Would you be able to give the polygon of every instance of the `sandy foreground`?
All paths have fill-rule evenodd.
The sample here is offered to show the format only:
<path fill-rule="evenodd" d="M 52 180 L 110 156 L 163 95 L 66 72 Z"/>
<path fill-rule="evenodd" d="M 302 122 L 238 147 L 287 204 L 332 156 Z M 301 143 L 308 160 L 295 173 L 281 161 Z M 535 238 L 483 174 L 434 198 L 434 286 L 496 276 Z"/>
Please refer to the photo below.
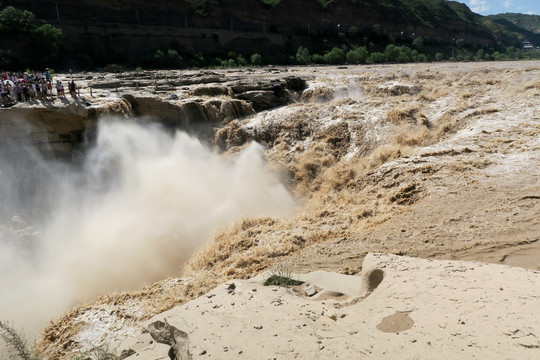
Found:
<path fill-rule="evenodd" d="M 227 145 L 226 154 L 233 155 L 250 140 L 262 143 L 269 163 L 287 174 L 289 190 L 300 200 L 295 216 L 287 218 L 245 218 L 218 232 L 192 257 L 179 273 L 176 267 L 169 278 L 135 291 L 107 295 L 72 310 L 45 328 L 41 345 L 54 358 L 68 359 L 95 346 L 107 345 L 118 353 L 130 348 L 137 352 L 128 359 L 167 359 L 171 345 L 157 343 L 148 333 L 150 323 L 165 320 L 180 331 L 176 333 L 180 345 L 193 358 L 287 359 L 291 358 L 352 359 L 362 358 L 451 359 L 540 359 L 540 236 L 540 64 L 536 62 L 485 63 L 331 67 L 306 67 L 276 70 L 275 76 L 298 75 L 307 79 L 308 87 L 296 103 L 220 125 L 218 133 Z M 276 269 L 288 269 L 299 279 L 318 287 L 315 295 L 307 296 L 304 285 L 287 288 L 261 285 L 263 278 Z M 94 92 L 93 107 L 105 106 L 119 99 L 121 94 L 135 94 L 135 90 L 119 88 L 114 91 Z M 179 89 L 173 104 L 180 103 L 188 91 Z M 246 76 L 238 70 L 222 71 L 229 77 Z M 369 275 L 383 279 L 376 288 Z M 167 101 L 171 91 L 156 94 Z M 253 79 L 270 75 L 252 72 Z"/>
<path fill-rule="evenodd" d="M 205 359 L 359 359 L 363 358 L 382 359 L 537 359 L 540 352 L 540 318 L 537 313 L 540 302 L 540 272 L 514 267 L 474 262 L 429 260 L 382 254 L 370 254 L 365 258 L 361 276 L 350 276 L 321 271 L 292 276 L 306 283 L 293 287 L 263 286 L 262 282 L 268 273 L 249 280 L 230 280 L 197 299 L 152 318 L 147 323 L 162 322 L 185 332 L 184 337 L 176 337 L 187 350 L 182 358 Z M 170 346 L 158 343 L 147 333 L 123 342 L 119 348 L 130 348 L 138 352 L 127 359 L 167 359 Z"/>

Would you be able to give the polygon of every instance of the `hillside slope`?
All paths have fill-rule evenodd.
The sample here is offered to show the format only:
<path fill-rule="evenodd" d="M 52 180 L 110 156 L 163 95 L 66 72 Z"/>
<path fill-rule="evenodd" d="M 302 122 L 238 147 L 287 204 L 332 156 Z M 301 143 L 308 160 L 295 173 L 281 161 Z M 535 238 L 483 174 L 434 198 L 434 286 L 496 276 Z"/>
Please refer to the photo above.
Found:
<path fill-rule="evenodd" d="M 99 64 L 114 62 L 130 62 L 158 49 L 172 48 L 183 52 L 209 54 L 221 54 L 231 50 L 240 53 L 283 54 L 294 54 L 300 45 L 315 51 L 324 51 L 343 42 L 343 38 L 366 39 L 372 43 L 384 45 L 389 42 L 410 43 L 415 37 L 423 37 L 426 43 L 446 47 L 459 38 L 472 46 L 480 45 L 487 46 L 519 44 L 517 37 L 510 32 L 484 26 L 479 15 L 474 13 L 465 5 L 456 1 L 398 0 L 337 0 L 331 1 L 309 0 L 285 0 L 279 1 L 247 0 L 239 3 L 233 0 L 205 1 L 172 1 L 158 0 L 151 2 L 141 0 L 121 1 L 84 0 L 76 2 L 65 0 L 54 1 L 6 0 L 0 2 L 1 7 L 9 5 L 30 10 L 36 14 L 37 19 L 44 20 L 62 29 L 65 37 L 65 57 L 89 57 Z"/>
<path fill-rule="evenodd" d="M 501 14 L 493 15 L 487 17 L 496 21 L 502 19 L 510 22 L 516 26 L 525 30 L 536 34 L 540 34 L 540 16 L 536 15 L 531 15 L 515 13 L 505 13 Z"/>
<path fill-rule="evenodd" d="M 540 45 L 540 16 L 520 14 L 501 14 L 490 16 L 483 18 L 483 23 L 488 27 L 505 33 L 509 36 L 513 36 L 522 40 L 527 40 L 536 45 Z"/>

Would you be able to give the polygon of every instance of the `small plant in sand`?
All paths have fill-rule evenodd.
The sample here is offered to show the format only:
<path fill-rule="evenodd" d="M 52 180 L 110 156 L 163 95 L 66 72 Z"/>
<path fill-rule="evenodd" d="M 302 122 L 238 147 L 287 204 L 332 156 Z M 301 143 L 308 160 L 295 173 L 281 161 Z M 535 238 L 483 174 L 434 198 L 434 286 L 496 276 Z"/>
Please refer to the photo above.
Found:
<path fill-rule="evenodd" d="M 109 348 L 106 344 L 101 346 L 96 346 L 90 350 L 76 356 L 73 360 L 122 360 L 136 353 L 131 349 L 122 351 L 122 353 L 120 356 L 116 356 Z"/>
<path fill-rule="evenodd" d="M 31 360 L 35 360 L 39 358 L 35 353 L 30 347 L 27 341 L 22 334 L 17 332 L 14 328 L 13 324 L 11 324 L 5 321 L 0 321 L 0 338 L 6 345 L 10 355 L 10 359 Z"/>
<path fill-rule="evenodd" d="M 284 287 L 295 286 L 303 284 L 303 282 L 292 278 L 292 272 L 287 266 L 281 266 L 273 270 L 269 273 L 268 276 L 263 283 L 264 286 L 268 286 L 272 285 Z"/>

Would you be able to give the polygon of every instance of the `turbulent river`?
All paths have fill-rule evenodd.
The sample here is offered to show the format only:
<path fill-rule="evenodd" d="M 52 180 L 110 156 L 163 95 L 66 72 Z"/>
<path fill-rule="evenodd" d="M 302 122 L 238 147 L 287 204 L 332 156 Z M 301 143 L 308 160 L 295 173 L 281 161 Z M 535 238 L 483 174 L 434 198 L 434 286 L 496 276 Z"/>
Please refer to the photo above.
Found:
<path fill-rule="evenodd" d="M 400 64 L 388 66 L 304 67 L 292 69 L 226 70 L 209 73 L 176 72 L 161 82 L 148 74 L 140 90 L 131 77 L 96 75 L 103 88 L 96 88 L 88 104 L 18 105 L 13 110 L 0 111 L 0 320 L 8 320 L 31 337 L 43 328 L 42 347 L 53 359 L 72 359 L 74 354 L 100 344 L 115 344 L 141 331 L 141 323 L 167 309 L 194 299 L 229 280 L 252 277 L 264 271 L 283 268 L 299 273 L 321 270 L 358 275 L 367 252 L 380 252 L 427 258 L 475 260 L 538 269 L 540 225 L 538 195 L 540 68 L 536 62 L 493 62 L 479 63 Z M 170 130 L 180 126 L 219 146 L 220 154 L 187 134 Z M 292 76 L 307 80 L 305 89 L 277 87 Z M 270 110 L 262 106 L 270 97 L 277 101 Z M 135 117 L 150 116 L 159 126 Z M 103 118 L 104 114 L 117 114 L 124 119 Z M 286 180 L 276 174 L 275 168 L 287 174 Z M 13 111 L 26 121 L 10 118 Z M 102 117 L 95 132 L 95 119 Z M 23 143 L 25 138 L 38 148 Z M 285 95 L 290 103 L 281 105 Z"/>
<path fill-rule="evenodd" d="M 135 120 L 102 119 L 99 124 L 96 142 L 86 150 L 82 162 L 75 164 L 44 158 L 33 147 L 2 140 L 0 147 L 0 300 L 0 319 L 12 321 L 31 335 L 48 321 L 75 304 L 103 293 L 135 288 L 177 272 L 193 251 L 209 241 L 216 229 L 244 216 L 277 216 L 290 214 L 296 203 L 275 175 L 267 169 L 261 146 L 253 143 L 233 158 L 224 158 L 185 133 L 166 131 L 157 125 Z"/>

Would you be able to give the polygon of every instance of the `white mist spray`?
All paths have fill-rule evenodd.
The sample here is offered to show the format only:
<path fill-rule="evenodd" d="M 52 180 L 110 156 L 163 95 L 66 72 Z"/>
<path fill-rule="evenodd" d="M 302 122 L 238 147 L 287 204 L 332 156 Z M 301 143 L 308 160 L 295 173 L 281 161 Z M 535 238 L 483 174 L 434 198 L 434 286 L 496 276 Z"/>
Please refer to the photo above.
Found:
<path fill-rule="evenodd" d="M 0 237 L 0 318 L 14 321 L 32 332 L 52 317 L 58 315 L 76 302 L 101 293 L 135 288 L 176 272 L 195 250 L 209 240 L 216 228 L 244 216 L 281 216 L 290 214 L 295 204 L 288 192 L 266 168 L 260 146 L 252 143 L 234 159 L 224 159 L 203 146 L 199 141 L 181 132 L 171 135 L 156 126 L 109 119 L 100 123 L 95 147 L 89 152 L 82 168 L 77 170 L 54 163 L 38 164 L 50 170 L 48 180 L 33 184 L 48 201 L 31 201 L 26 203 L 44 207 L 31 211 L 45 220 L 36 226 L 40 231 L 23 250 L 8 236 Z M 2 172 L 0 182 L 15 175 Z M 27 173 L 15 176 L 32 176 Z"/>

